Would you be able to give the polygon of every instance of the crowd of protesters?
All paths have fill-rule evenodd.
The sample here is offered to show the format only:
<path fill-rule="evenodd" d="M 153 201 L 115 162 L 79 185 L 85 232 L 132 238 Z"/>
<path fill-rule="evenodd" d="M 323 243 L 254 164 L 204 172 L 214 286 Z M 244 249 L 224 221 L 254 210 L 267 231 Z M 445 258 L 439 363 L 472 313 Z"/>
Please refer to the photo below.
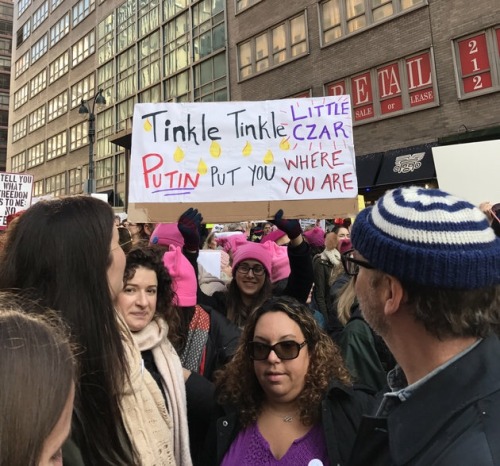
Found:
<path fill-rule="evenodd" d="M 41 201 L 10 220 L 0 247 L 0 465 L 222 466 L 279 465 L 500 465 L 500 340 L 500 271 L 499 204 L 484 203 L 479 207 L 440 190 L 412 187 L 391 190 L 353 219 L 339 219 L 307 226 L 281 209 L 265 221 L 206 226 L 201 211 L 190 207 L 173 223 L 136 223 L 115 215 L 110 205 L 84 195 Z M 216 272 L 206 270 L 200 258 L 207 252 L 217 256 Z"/>

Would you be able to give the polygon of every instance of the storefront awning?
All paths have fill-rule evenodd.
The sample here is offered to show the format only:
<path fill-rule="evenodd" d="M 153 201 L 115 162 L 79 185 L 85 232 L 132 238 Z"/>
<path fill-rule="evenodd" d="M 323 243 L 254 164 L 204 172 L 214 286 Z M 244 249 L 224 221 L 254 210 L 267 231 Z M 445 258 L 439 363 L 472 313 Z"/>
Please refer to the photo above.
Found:
<path fill-rule="evenodd" d="M 388 151 L 384 153 L 380 170 L 376 180 L 376 186 L 385 185 L 401 185 L 423 180 L 432 179 L 436 177 L 436 173 L 432 153 L 432 147 L 436 145 L 435 143 L 426 144 Z"/>
<path fill-rule="evenodd" d="M 384 153 L 380 152 L 356 157 L 356 168 L 358 184 L 358 189 L 368 188 L 374 186 L 380 167 Z"/>

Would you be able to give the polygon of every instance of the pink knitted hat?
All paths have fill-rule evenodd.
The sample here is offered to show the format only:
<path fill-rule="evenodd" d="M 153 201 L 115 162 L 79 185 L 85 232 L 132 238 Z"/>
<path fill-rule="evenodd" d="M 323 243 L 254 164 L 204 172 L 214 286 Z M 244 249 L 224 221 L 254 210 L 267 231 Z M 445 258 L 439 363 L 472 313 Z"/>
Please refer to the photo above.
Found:
<path fill-rule="evenodd" d="M 278 229 L 273 231 L 266 235 L 261 238 L 260 243 L 265 243 L 269 241 L 275 242 L 287 234 L 281 230 Z"/>
<path fill-rule="evenodd" d="M 230 235 L 218 238 L 217 239 L 217 244 L 223 247 L 224 251 L 228 253 L 230 252 L 233 254 L 239 246 L 243 245 L 247 243 L 247 237 L 243 234 L 233 234 L 235 235 Z"/>
<path fill-rule="evenodd" d="M 247 240 L 246 244 L 239 246 L 233 254 L 233 270 L 237 270 L 236 269 L 239 263 L 245 260 L 255 260 L 260 262 L 266 270 L 269 276 L 271 277 L 271 262 L 272 264 L 271 257 L 269 250 L 266 246 L 259 243 L 255 243 Z"/>
<path fill-rule="evenodd" d="M 195 272 L 192 265 L 183 254 L 180 247 L 176 246 L 170 245 L 168 250 L 163 257 L 163 263 L 172 278 L 174 290 L 177 296 L 176 304 L 181 307 L 187 307 L 196 305 L 197 299 L 197 282 Z"/>
<path fill-rule="evenodd" d="M 181 248 L 184 246 L 184 240 L 180 232 L 176 223 L 159 223 L 154 230 L 150 237 L 150 244 L 155 244 L 162 245 L 166 246 L 171 245 L 177 246 Z"/>
<path fill-rule="evenodd" d="M 319 227 L 315 227 L 305 232 L 304 231 L 304 236 L 307 240 L 310 245 L 314 247 L 324 247 L 325 245 L 324 239 L 325 233 L 323 229 Z"/>
<path fill-rule="evenodd" d="M 264 245 L 269 251 L 271 258 L 272 267 L 271 274 L 271 282 L 274 283 L 278 281 L 289 277 L 291 271 L 288 254 L 288 250 L 286 246 L 281 246 L 277 245 L 274 241 L 268 241 Z"/>

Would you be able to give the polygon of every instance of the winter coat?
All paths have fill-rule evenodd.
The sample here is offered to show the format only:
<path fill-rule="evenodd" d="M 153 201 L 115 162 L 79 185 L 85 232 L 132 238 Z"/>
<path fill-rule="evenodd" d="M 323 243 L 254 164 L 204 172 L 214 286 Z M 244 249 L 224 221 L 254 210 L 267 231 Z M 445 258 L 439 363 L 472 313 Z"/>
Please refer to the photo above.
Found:
<path fill-rule="evenodd" d="M 416 390 L 407 400 L 400 403 L 390 412 L 387 418 L 367 416 L 363 418 L 349 465 L 354 466 L 426 466 L 430 465 L 449 466 L 500 466 L 500 367 L 500 342 L 497 336 L 491 336 L 480 342 L 476 347 L 432 377 Z"/>

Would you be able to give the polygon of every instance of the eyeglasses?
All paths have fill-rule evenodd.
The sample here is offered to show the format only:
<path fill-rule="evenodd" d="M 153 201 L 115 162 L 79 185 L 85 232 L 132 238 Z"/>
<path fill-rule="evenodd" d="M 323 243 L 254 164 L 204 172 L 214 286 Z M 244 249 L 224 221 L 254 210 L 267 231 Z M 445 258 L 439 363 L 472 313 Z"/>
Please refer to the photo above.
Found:
<path fill-rule="evenodd" d="M 256 341 L 252 341 L 248 343 L 248 347 L 249 355 L 252 360 L 261 361 L 267 359 L 271 351 L 274 351 L 278 358 L 285 360 L 291 360 L 297 358 L 301 349 L 308 343 L 305 341 L 300 344 L 291 340 L 282 341 L 272 345 Z"/>
<path fill-rule="evenodd" d="M 236 271 L 241 274 L 247 274 L 251 271 L 253 272 L 254 276 L 261 276 L 265 273 L 265 269 L 262 265 L 258 264 L 257 264 L 252 267 L 246 264 L 243 264 L 239 265 Z"/>
<path fill-rule="evenodd" d="M 369 262 L 357 259 L 352 257 L 355 250 L 352 249 L 342 254 L 341 258 L 344 269 L 346 273 L 350 276 L 357 276 L 359 272 L 359 268 L 362 267 L 369 269 L 376 269 Z"/>

